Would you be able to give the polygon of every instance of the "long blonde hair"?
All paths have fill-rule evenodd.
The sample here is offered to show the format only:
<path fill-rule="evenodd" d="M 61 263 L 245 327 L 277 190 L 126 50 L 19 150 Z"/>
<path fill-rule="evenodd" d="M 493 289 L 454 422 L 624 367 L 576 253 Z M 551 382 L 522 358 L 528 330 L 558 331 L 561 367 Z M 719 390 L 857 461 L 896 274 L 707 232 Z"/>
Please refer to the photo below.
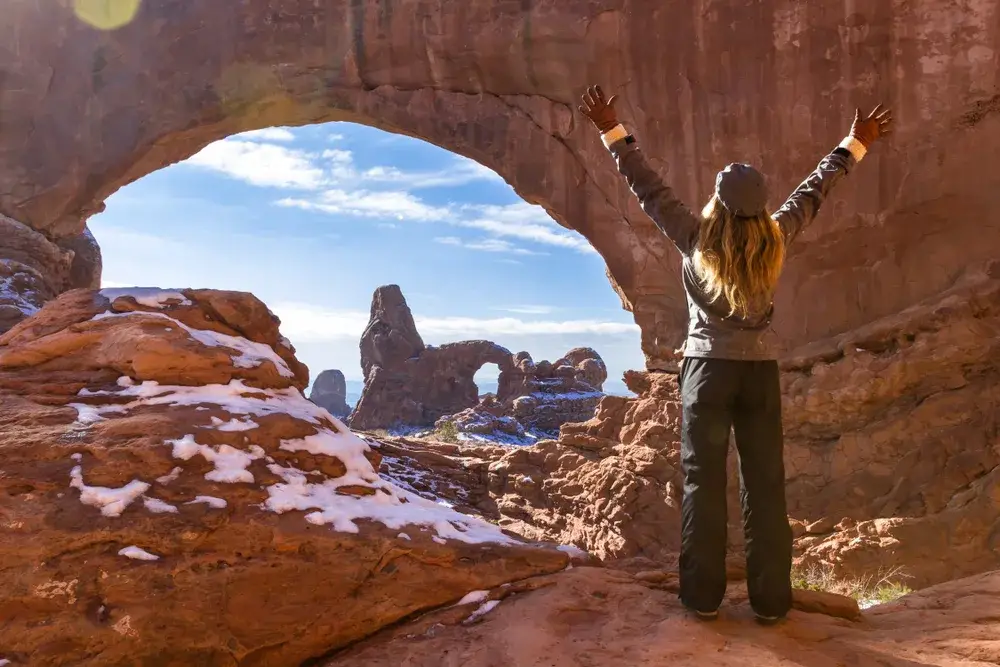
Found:
<path fill-rule="evenodd" d="M 746 317 L 768 306 L 772 297 L 783 266 L 785 251 L 784 237 L 778 225 L 766 211 L 754 217 L 736 216 L 724 207 L 717 195 L 713 195 L 703 210 L 694 258 L 695 270 L 709 299 L 714 302 L 724 295 L 730 307 L 730 315 Z"/>

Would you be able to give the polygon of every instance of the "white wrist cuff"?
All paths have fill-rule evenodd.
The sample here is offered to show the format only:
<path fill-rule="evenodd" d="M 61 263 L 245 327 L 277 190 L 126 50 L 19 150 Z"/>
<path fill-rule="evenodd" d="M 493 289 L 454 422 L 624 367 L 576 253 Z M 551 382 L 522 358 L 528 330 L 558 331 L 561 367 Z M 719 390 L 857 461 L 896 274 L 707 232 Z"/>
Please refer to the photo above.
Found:
<path fill-rule="evenodd" d="M 612 144 L 628 136 L 628 132 L 622 124 L 615 125 L 615 127 L 601 135 L 602 140 L 606 148 L 610 148 Z"/>
<path fill-rule="evenodd" d="M 851 136 L 848 136 L 840 143 L 838 147 L 844 148 L 850 152 L 856 161 L 860 162 L 865 156 L 867 152 L 867 149 L 863 143 L 857 139 Z"/>

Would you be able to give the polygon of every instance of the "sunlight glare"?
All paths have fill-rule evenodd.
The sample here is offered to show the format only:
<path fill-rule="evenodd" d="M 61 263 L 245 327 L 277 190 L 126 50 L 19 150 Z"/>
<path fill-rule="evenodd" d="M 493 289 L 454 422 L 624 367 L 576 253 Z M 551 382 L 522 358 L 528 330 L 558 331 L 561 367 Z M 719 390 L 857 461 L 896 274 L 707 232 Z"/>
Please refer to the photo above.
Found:
<path fill-rule="evenodd" d="M 115 30 L 131 22 L 137 13 L 142 0 L 74 0 L 74 11 L 79 19 L 90 26 L 100 30 Z"/>

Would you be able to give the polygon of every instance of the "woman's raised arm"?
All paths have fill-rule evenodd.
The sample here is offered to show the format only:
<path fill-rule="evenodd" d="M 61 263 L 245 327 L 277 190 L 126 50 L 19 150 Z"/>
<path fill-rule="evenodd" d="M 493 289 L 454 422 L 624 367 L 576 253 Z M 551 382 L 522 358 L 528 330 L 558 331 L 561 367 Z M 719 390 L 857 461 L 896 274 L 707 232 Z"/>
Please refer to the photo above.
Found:
<path fill-rule="evenodd" d="M 633 136 L 619 123 L 614 106 L 617 96 L 606 99 L 600 86 L 592 86 L 583 96 L 580 111 L 590 119 L 601 133 L 602 140 L 615 158 L 618 168 L 646 214 L 676 246 L 680 252 L 686 255 L 692 252 L 697 236 L 699 221 L 689 209 L 679 200 L 671 187 L 648 165 Z"/>
<path fill-rule="evenodd" d="M 851 170 L 865 155 L 868 149 L 877 139 L 891 133 L 892 113 L 879 105 L 865 118 L 861 119 L 860 110 L 856 110 L 854 120 L 848 136 L 829 154 L 822 159 L 816 168 L 796 189 L 779 209 L 772 216 L 782 229 L 787 241 L 794 239 L 815 217 L 830 191 L 840 178 Z"/>

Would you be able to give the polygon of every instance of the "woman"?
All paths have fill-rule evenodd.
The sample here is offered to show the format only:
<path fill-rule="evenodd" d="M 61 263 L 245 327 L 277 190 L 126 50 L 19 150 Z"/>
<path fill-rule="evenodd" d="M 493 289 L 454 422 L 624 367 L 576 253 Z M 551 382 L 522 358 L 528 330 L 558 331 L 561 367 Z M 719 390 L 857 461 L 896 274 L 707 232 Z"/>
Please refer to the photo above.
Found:
<path fill-rule="evenodd" d="M 786 246 L 814 217 L 831 188 L 861 160 L 874 141 L 888 133 L 892 114 L 879 106 L 863 120 L 857 110 L 850 133 L 772 215 L 766 209 L 768 193 L 764 176 L 747 164 L 730 164 L 717 175 L 714 193 L 699 217 L 692 214 L 645 160 L 633 136 L 618 122 L 613 97 L 606 99 L 600 87 L 592 87 L 583 95 L 581 111 L 594 123 L 643 210 L 679 249 L 690 317 L 679 380 L 683 408 L 681 456 L 684 478 L 680 572 L 680 600 L 703 620 L 715 619 L 726 590 L 726 459 L 731 427 L 738 451 L 750 602 L 759 622 L 779 622 L 791 607 L 792 537 L 787 518 L 784 488 L 783 445 L 777 348 L 770 326 L 773 312 L 772 297 L 782 268 Z"/>

